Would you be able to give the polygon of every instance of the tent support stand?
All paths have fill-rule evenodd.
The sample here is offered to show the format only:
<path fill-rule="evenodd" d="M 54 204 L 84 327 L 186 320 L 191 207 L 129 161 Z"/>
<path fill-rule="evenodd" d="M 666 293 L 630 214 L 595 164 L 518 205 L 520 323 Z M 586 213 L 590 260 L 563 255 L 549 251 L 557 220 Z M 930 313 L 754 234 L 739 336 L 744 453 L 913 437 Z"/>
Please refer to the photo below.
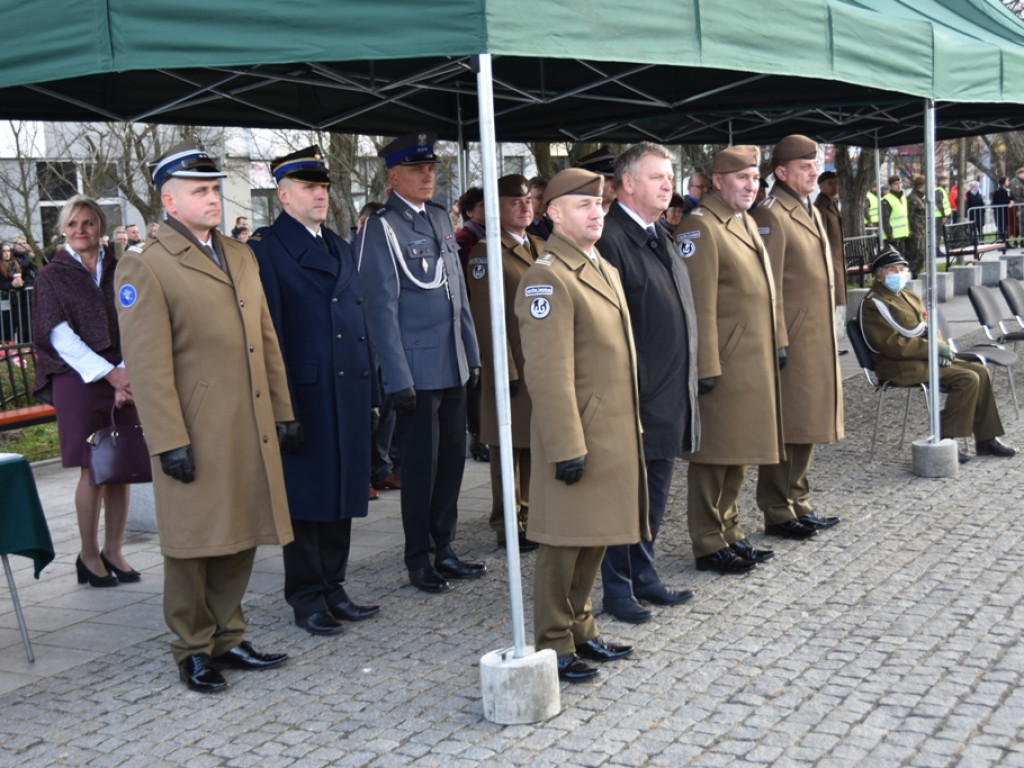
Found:
<path fill-rule="evenodd" d="M 915 475 L 922 477 L 956 477 L 959 468 L 957 442 L 952 439 L 941 439 L 937 317 L 935 312 L 936 296 L 936 252 L 935 197 L 935 109 L 933 100 L 926 100 L 924 115 L 924 143 L 923 162 L 926 180 L 925 208 L 926 214 L 925 247 L 926 281 L 925 300 L 928 328 L 929 411 L 930 437 L 924 440 L 915 441 L 912 446 L 912 468 Z"/>
<path fill-rule="evenodd" d="M 504 294 L 497 184 L 496 145 L 491 54 L 482 54 L 475 58 L 479 99 L 482 172 L 485 203 L 488 286 L 491 311 L 491 329 L 496 410 L 499 434 L 499 455 L 490 457 L 492 461 L 500 458 L 513 647 L 490 652 L 481 658 L 480 666 L 484 715 L 489 721 L 504 724 L 532 723 L 548 719 L 560 713 L 560 694 L 555 651 L 547 649 L 537 652 L 525 643 L 524 619 L 517 516 L 515 508 L 507 360 Z"/>

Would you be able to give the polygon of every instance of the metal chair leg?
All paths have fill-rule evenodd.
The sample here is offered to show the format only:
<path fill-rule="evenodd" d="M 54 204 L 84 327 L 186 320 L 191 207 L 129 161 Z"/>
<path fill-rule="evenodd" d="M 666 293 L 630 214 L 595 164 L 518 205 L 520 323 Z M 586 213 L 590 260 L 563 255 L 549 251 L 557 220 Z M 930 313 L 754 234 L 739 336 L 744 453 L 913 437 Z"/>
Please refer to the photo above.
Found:
<path fill-rule="evenodd" d="M 33 663 L 35 659 L 29 638 L 15 584 L 7 555 L 1 555 L 6 576 L 15 611 L 26 653 L 29 662 Z"/>
<path fill-rule="evenodd" d="M 873 459 L 875 452 L 880 421 L 882 402 L 885 392 L 885 388 L 879 388 L 878 400 L 876 410 L 876 417 L 872 439 L 871 448 L 869 456 L 869 464 Z"/>
<path fill-rule="evenodd" d="M 1006 366 L 1007 373 L 1012 397 L 1015 410 L 1015 417 L 1019 419 L 1020 415 L 1019 407 L 1015 387 L 1015 382 L 1011 366 Z"/>

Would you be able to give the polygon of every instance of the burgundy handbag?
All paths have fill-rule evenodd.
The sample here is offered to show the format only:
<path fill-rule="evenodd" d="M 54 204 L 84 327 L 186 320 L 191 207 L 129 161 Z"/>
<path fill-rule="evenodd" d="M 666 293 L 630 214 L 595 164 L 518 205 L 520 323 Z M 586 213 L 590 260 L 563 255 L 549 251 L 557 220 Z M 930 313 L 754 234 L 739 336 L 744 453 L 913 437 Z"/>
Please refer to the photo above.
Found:
<path fill-rule="evenodd" d="M 144 483 L 152 482 L 152 472 L 149 452 L 144 437 L 142 425 L 131 425 L 117 426 L 116 421 L 116 407 L 111 408 L 111 426 L 97 430 L 86 440 L 91 447 L 90 456 L 90 477 L 92 485 Z"/>

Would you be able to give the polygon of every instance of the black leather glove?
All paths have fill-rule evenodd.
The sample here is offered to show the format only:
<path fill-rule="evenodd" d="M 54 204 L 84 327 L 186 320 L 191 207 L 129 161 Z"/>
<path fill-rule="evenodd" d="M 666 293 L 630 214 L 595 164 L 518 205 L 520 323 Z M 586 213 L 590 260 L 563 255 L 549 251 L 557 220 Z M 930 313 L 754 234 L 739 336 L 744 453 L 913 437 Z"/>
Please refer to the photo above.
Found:
<path fill-rule="evenodd" d="M 579 481 L 583 477 L 585 466 L 585 455 L 571 460 L 561 461 L 556 463 L 555 479 L 564 481 L 566 485 L 571 485 Z"/>
<path fill-rule="evenodd" d="M 716 376 L 711 378 L 703 378 L 698 380 L 698 394 L 701 395 L 709 393 L 714 389 L 717 380 Z"/>
<path fill-rule="evenodd" d="M 778 367 L 780 371 L 785 367 L 788 359 L 788 355 L 787 348 L 783 347 L 778 349 Z"/>
<path fill-rule="evenodd" d="M 469 390 L 475 390 L 479 388 L 481 376 L 481 369 L 478 365 L 469 369 L 469 375 L 468 386 Z"/>
<path fill-rule="evenodd" d="M 195 478 L 195 464 L 192 450 L 190 444 L 182 447 L 163 452 L 159 455 L 162 469 L 165 474 L 184 483 L 192 482 Z"/>
<path fill-rule="evenodd" d="M 277 435 L 281 452 L 293 455 L 299 453 L 302 447 L 304 439 L 303 431 L 301 423 L 297 421 L 292 421 L 288 422 L 280 422 L 276 423 Z"/>
<path fill-rule="evenodd" d="M 417 401 L 415 387 L 409 387 L 407 388 L 390 394 L 386 397 L 390 402 L 391 409 L 398 415 L 405 415 L 410 413 L 415 410 Z"/>
<path fill-rule="evenodd" d="M 509 380 L 509 393 L 510 397 L 515 397 L 518 391 L 519 385 L 519 380 Z"/>

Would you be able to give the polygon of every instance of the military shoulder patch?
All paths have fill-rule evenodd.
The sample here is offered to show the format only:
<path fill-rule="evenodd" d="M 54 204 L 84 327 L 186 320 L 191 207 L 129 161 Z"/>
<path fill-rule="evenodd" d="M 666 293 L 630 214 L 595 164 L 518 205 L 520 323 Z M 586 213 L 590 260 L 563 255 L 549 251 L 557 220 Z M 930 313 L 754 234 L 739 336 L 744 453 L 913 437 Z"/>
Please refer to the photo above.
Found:
<path fill-rule="evenodd" d="M 118 300 L 122 307 L 129 308 L 137 302 L 137 291 L 133 285 L 127 283 L 118 290 Z"/>
<path fill-rule="evenodd" d="M 486 275 L 486 268 L 487 258 L 474 258 L 469 260 L 470 275 L 476 280 L 482 280 Z"/>
<path fill-rule="evenodd" d="M 758 227 L 758 233 L 762 235 L 770 234 L 771 232 L 771 227 Z"/>
<path fill-rule="evenodd" d="M 696 251 L 696 245 L 691 239 L 680 239 L 678 243 L 678 249 L 681 257 L 687 259 L 693 256 Z"/>
<path fill-rule="evenodd" d="M 553 295 L 553 287 L 549 285 L 534 285 L 525 287 L 524 294 L 526 297 L 548 295 Z"/>
<path fill-rule="evenodd" d="M 690 239 L 690 240 L 699 238 L 701 235 L 701 230 L 693 230 L 693 231 L 682 233 L 676 236 L 677 241 L 681 241 L 685 239 Z"/>
<path fill-rule="evenodd" d="M 545 319 L 550 313 L 551 309 L 551 305 L 549 301 L 542 297 L 537 297 L 532 300 L 530 304 L 530 315 L 536 319 Z"/>

